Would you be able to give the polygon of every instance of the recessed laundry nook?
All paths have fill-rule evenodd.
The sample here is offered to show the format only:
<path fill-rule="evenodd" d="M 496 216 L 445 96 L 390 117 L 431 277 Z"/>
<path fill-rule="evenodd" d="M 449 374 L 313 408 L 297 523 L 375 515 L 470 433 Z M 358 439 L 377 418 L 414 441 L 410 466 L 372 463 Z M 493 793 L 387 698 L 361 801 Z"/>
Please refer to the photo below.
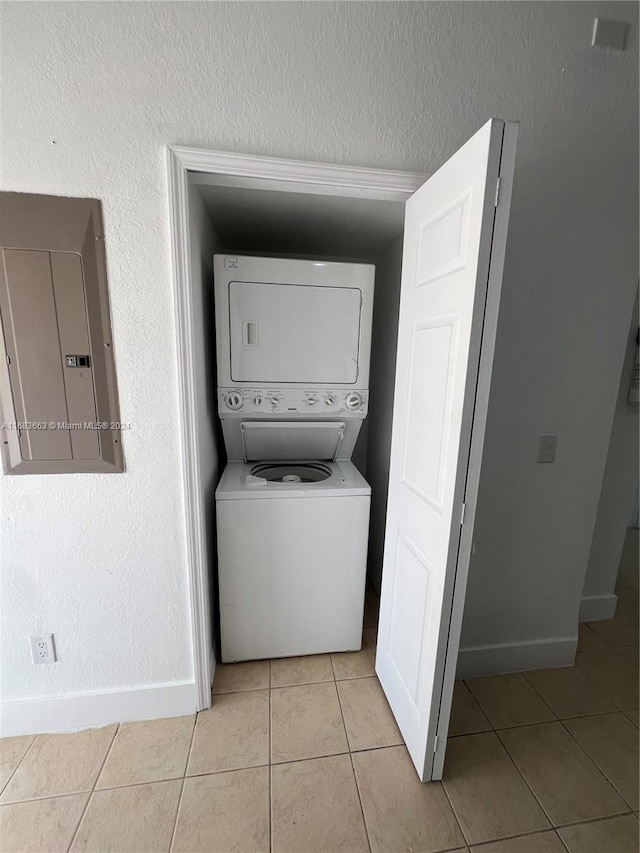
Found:
<path fill-rule="evenodd" d="M 362 646 L 366 572 L 372 600 L 381 599 L 375 669 L 421 779 L 440 778 L 456 668 L 496 330 L 518 126 L 492 119 L 432 177 L 206 153 L 207 169 L 185 169 L 180 242 L 189 246 L 189 273 L 183 284 L 190 330 L 181 359 L 192 360 L 191 430 L 197 444 L 197 477 L 190 479 L 202 495 L 201 554 L 206 557 L 206 579 L 199 579 L 211 602 L 211 646 L 222 665 L 265 659 L 357 652 Z"/>

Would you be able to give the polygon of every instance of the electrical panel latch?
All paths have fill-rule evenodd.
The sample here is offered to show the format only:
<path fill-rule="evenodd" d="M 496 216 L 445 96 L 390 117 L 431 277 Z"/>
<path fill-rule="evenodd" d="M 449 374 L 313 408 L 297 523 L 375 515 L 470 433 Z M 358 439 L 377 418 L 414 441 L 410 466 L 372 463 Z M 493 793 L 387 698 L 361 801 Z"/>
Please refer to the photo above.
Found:
<path fill-rule="evenodd" d="M 90 359 L 89 355 L 65 355 L 65 364 L 67 367 L 84 368 L 88 368 L 90 365 Z"/>

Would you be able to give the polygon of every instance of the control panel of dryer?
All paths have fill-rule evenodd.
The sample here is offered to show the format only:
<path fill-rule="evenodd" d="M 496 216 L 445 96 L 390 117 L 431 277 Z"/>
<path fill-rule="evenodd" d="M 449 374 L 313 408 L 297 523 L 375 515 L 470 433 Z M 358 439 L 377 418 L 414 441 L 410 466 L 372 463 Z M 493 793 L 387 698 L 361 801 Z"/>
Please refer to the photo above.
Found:
<path fill-rule="evenodd" d="M 354 390 L 350 391 L 325 389 L 321 390 L 287 389 L 281 387 L 277 389 L 225 388 L 218 388 L 218 410 L 221 417 L 228 417 L 235 414 L 248 415 L 262 414 L 295 415 L 307 415 L 318 418 L 334 415 L 364 418 L 367 414 L 368 398 L 368 390 Z"/>

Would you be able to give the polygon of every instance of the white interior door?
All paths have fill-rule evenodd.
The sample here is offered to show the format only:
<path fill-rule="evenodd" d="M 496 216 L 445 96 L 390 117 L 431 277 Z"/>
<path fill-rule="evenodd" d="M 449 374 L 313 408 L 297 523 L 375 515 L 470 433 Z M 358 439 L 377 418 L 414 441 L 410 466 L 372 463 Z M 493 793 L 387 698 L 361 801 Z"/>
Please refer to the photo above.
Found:
<path fill-rule="evenodd" d="M 409 199 L 406 205 L 393 427 L 376 670 L 421 780 L 441 779 L 465 593 L 496 328 L 518 125 L 491 120 Z"/>

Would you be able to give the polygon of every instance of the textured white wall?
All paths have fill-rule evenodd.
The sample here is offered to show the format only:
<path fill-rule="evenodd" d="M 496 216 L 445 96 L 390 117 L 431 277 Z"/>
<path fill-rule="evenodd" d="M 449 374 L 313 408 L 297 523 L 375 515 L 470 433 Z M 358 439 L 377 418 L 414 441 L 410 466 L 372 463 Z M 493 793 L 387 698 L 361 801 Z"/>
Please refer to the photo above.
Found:
<path fill-rule="evenodd" d="M 466 643 L 566 632 L 561 610 L 582 586 L 624 346 L 620 328 L 630 314 L 636 267 L 637 23 L 624 55 L 589 48 L 592 17 L 597 14 L 638 21 L 635 3 L 193 3 L 8 3 L 2 5 L 2 181 L 3 189 L 97 197 L 103 200 L 115 348 L 122 418 L 134 427 L 124 438 L 127 474 L 3 478 L 2 686 L 8 699 L 188 679 L 191 671 L 178 430 L 176 378 L 163 145 L 176 143 L 315 160 L 431 172 L 491 115 L 522 120 L 520 148 L 496 371 L 496 402 L 489 425 L 485 509 L 479 520 L 476 584 L 471 574 Z M 61 659 L 53 668 L 30 666 L 26 635 L 35 630 L 55 631 Z M 560 432 L 557 465 L 533 466 L 536 433 Z"/>

